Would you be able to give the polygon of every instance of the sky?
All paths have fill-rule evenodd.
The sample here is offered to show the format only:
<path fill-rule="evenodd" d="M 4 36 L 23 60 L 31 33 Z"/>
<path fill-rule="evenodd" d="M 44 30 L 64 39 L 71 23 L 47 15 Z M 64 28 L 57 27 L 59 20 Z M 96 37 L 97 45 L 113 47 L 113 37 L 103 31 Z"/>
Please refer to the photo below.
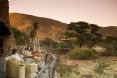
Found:
<path fill-rule="evenodd" d="M 117 26 L 117 0 L 9 0 L 9 9 L 10 13 L 14 12 L 27 14 L 34 15 L 36 16 L 49 18 L 53 19 L 66 23 L 74 22 L 83 21 L 90 23 L 96 24 L 100 26 Z"/>

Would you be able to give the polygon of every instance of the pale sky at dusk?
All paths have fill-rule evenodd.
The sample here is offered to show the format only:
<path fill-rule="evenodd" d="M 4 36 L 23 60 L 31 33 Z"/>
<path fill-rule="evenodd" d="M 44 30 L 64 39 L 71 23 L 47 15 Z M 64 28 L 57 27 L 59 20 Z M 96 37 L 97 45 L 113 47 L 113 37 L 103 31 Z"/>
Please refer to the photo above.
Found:
<path fill-rule="evenodd" d="M 93 23 L 98 25 L 101 26 L 117 26 L 117 0 L 9 0 L 10 8 L 10 12 L 24 13 L 27 14 L 43 17 L 50 18 L 66 23 L 74 22 L 79 21 L 85 21 L 89 23 Z"/>

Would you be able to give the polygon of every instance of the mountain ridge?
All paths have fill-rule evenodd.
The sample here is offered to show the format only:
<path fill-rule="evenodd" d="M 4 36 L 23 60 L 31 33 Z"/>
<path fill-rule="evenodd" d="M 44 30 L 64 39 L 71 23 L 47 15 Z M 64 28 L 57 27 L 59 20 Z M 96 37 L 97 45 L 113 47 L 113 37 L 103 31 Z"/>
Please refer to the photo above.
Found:
<path fill-rule="evenodd" d="M 52 19 L 43 17 L 39 17 L 31 15 L 19 13 L 10 13 L 9 16 L 11 27 L 14 27 L 18 29 L 18 30 L 25 31 L 29 29 L 33 26 L 33 23 L 37 23 L 37 24 L 39 27 L 37 34 L 37 36 L 41 39 L 43 39 L 47 37 L 51 38 L 55 40 L 59 40 L 63 35 L 63 34 L 65 31 L 67 27 L 67 24 L 65 23 L 63 23 L 59 21 Z M 116 36 L 117 38 L 117 27 L 115 26 L 111 26 L 107 27 L 100 27 L 100 33 L 104 36 Z"/>
<path fill-rule="evenodd" d="M 65 30 L 67 26 L 68 25 L 59 21 L 54 20 L 49 18 L 42 17 L 38 17 L 31 15 L 16 13 L 10 13 L 9 15 L 11 27 L 14 27 L 18 29 L 18 30 L 25 31 L 28 27 L 30 29 L 33 25 L 33 23 L 37 23 L 39 27 L 39 29 L 37 33 L 40 39 L 43 39 L 47 37 L 51 38 L 55 40 L 58 40 L 60 35 L 62 35 L 62 34 Z"/>

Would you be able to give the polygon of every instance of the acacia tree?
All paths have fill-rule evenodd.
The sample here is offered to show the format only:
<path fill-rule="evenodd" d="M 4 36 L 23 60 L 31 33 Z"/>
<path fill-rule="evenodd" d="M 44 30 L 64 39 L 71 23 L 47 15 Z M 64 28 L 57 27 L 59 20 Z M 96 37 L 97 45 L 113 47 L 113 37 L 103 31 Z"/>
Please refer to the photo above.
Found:
<path fill-rule="evenodd" d="M 89 24 L 85 22 L 79 21 L 81 22 L 75 22 L 77 23 L 73 22 L 68 25 L 66 37 L 69 38 L 71 39 L 69 40 L 76 39 L 77 42 L 80 48 L 84 45 L 86 39 L 85 36 L 87 32 L 87 31 L 89 28 Z"/>
<path fill-rule="evenodd" d="M 90 31 L 86 36 L 87 38 L 87 42 L 86 43 L 89 48 L 93 47 L 94 46 L 102 40 L 102 36 L 99 32 L 99 26 L 94 24 L 90 24 Z"/>
<path fill-rule="evenodd" d="M 90 48 L 97 44 L 97 42 L 99 42 L 100 41 L 102 36 L 101 35 L 98 31 L 99 31 L 99 26 L 98 26 L 94 24 L 89 24 L 85 22 L 79 21 L 81 22 L 73 22 L 69 24 L 67 30 L 65 34 L 67 39 L 68 38 L 71 40 L 69 41 L 75 40 L 78 42 L 75 42 L 76 45 L 77 43 L 80 48 L 84 45 L 86 45 Z"/>

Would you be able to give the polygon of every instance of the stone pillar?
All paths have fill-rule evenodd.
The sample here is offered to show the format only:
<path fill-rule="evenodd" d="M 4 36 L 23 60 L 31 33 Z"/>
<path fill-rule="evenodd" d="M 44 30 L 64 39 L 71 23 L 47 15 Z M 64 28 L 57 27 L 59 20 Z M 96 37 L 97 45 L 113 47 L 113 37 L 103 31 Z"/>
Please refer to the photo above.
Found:
<path fill-rule="evenodd" d="M 11 28 L 9 18 L 9 1 L 7 0 L 0 0 L 0 22 L 4 23 L 7 28 L 8 28 L 9 32 L 11 32 L 10 29 Z M 11 50 L 12 47 L 10 43 L 12 43 L 13 46 L 12 39 L 13 41 L 13 35 L 9 35 L 11 34 L 4 36 L 3 39 L 4 40 L 3 43 L 3 55 L 6 56 L 10 54 Z"/>
<path fill-rule="evenodd" d="M 0 39 L 1 39 L 3 44 L 2 49 L 2 55 L 0 57 L 0 78 L 7 78 L 5 77 L 6 75 L 6 62 L 4 57 L 10 54 L 13 43 L 14 45 L 13 41 L 13 37 L 10 33 L 12 32 L 10 32 L 10 28 L 9 13 L 9 4 L 8 0 L 0 0 L 0 33 L 5 35 L 0 35 Z M 4 34 L 5 33 L 7 34 Z"/>

